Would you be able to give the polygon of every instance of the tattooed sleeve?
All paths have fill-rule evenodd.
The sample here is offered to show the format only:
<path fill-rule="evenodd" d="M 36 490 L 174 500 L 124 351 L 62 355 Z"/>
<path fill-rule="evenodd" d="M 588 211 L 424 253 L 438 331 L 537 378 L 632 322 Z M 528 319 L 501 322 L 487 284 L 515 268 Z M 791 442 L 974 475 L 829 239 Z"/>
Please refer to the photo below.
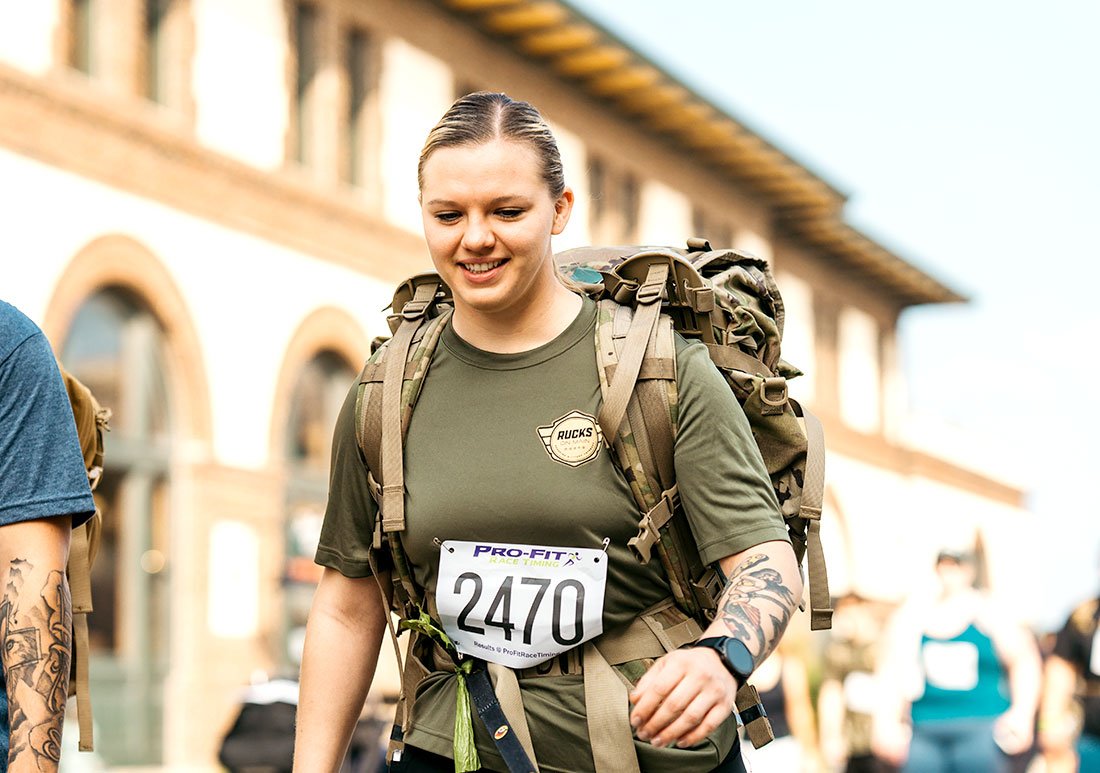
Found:
<path fill-rule="evenodd" d="M 40 581 L 29 561 L 14 559 L 9 565 L 0 608 L 0 653 L 2 657 L 10 709 L 10 742 L 9 767 L 20 770 L 54 771 L 59 761 L 61 730 L 67 696 L 71 651 L 71 600 L 66 578 L 61 571 L 51 571 Z"/>
<path fill-rule="evenodd" d="M 797 602 L 791 589 L 786 585 L 780 572 L 769 564 L 769 557 L 763 553 L 749 556 L 735 568 L 719 602 L 719 619 L 732 636 L 745 642 L 758 665 L 771 653 L 788 623 Z"/>

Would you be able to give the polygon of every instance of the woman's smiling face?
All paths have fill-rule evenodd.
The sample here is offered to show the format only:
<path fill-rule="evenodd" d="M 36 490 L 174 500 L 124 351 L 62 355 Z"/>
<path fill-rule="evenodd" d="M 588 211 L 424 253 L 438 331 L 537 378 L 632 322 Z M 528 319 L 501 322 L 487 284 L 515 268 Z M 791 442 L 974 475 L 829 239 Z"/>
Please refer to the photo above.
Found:
<path fill-rule="evenodd" d="M 421 200 L 424 234 L 434 265 L 454 294 L 456 313 L 463 315 L 484 315 L 486 319 L 517 318 L 551 296 L 556 282 L 550 235 L 560 233 L 567 223 L 574 196 L 568 188 L 556 199 L 550 194 L 536 150 L 521 142 L 499 139 L 482 144 L 445 147 L 435 150 L 424 164 Z"/>

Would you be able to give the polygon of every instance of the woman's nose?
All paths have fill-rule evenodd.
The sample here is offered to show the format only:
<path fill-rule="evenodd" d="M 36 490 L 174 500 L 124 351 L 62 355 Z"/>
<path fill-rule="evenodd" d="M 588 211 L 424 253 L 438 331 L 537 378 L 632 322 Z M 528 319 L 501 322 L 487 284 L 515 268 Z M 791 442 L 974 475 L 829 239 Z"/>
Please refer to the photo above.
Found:
<path fill-rule="evenodd" d="M 475 215 L 469 217 L 463 237 L 463 247 L 472 252 L 479 252 L 491 248 L 495 242 L 495 236 L 487 219 Z"/>

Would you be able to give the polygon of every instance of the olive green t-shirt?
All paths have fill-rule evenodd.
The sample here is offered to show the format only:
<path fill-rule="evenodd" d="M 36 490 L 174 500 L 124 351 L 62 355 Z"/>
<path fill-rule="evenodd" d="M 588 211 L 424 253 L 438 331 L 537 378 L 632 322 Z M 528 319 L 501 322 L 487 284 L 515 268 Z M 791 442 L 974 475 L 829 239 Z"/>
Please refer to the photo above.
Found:
<path fill-rule="evenodd" d="M 448 327 L 442 335 L 410 422 L 405 448 L 406 530 L 402 539 L 419 584 L 434 591 L 440 542 L 451 539 L 597 548 L 609 537 L 603 631 L 619 628 L 671 593 L 658 560 L 641 566 L 626 545 L 637 532 L 638 512 L 627 482 L 603 446 L 590 461 L 570 465 L 556 458 L 539 432 L 572 412 L 598 418 L 601 402 L 595 347 L 596 304 L 587 299 L 576 320 L 552 342 L 519 354 L 494 354 L 471 347 Z M 788 540 L 777 502 L 744 414 L 702 345 L 677 339 L 677 370 L 680 398 L 680 425 L 674 448 L 677 485 L 704 562 L 709 563 L 769 540 Z M 353 388 L 336 424 L 328 505 L 315 560 L 352 578 L 370 575 L 368 555 L 376 510 L 355 445 Z M 520 683 L 538 765 L 545 773 L 592 771 L 581 675 L 523 679 Z M 455 707 L 455 676 L 437 671 L 419 686 L 406 743 L 451 757 Z M 708 771 L 717 766 L 736 738 L 736 722 L 732 719 L 694 749 L 656 749 L 648 743 L 635 741 L 643 771 Z M 507 770 L 479 719 L 473 721 L 483 767 Z"/>

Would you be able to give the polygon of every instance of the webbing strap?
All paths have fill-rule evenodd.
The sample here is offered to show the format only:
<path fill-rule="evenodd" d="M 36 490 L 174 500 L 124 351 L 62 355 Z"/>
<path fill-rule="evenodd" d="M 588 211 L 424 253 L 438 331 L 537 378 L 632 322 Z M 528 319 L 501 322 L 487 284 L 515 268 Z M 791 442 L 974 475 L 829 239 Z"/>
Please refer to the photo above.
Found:
<path fill-rule="evenodd" d="M 536 768 L 520 741 L 515 728 L 503 711 L 487 672 L 481 663 L 475 663 L 474 667 L 465 679 L 473 706 L 501 755 L 510 773 L 534 773 Z"/>
<path fill-rule="evenodd" d="M 82 525 L 72 531 L 70 545 L 69 559 L 66 572 L 69 581 L 73 613 L 88 613 L 92 611 L 92 599 L 90 581 L 89 543 L 86 527 Z"/>
<path fill-rule="evenodd" d="M 650 265 L 646 280 L 638 290 L 636 298 L 637 306 L 615 370 L 614 378 L 609 387 L 600 412 L 599 423 L 608 443 L 614 442 L 636 384 L 642 361 L 660 314 L 662 292 L 668 276 L 669 267 L 667 263 Z"/>
<path fill-rule="evenodd" d="M 414 333 L 421 323 L 439 286 L 439 282 L 430 282 L 417 287 L 413 299 L 405 304 L 400 325 L 389 345 L 389 350 L 384 359 L 386 366 L 382 389 L 382 499 L 380 506 L 383 532 L 403 531 L 405 527 L 403 463 L 403 441 L 401 400 L 405 364 Z"/>
<path fill-rule="evenodd" d="M 89 542 L 86 525 L 82 525 L 72 531 L 68 564 L 66 570 L 69 582 L 72 606 L 73 632 L 72 655 L 75 666 L 75 683 L 70 686 L 69 695 L 76 695 L 79 727 L 80 732 L 79 747 L 81 751 L 94 751 L 88 663 L 89 651 L 89 637 L 87 616 L 93 609 L 90 582 Z"/>
<path fill-rule="evenodd" d="M 711 360 L 717 367 L 728 370 L 737 370 L 752 374 L 756 374 L 769 377 L 775 374 L 760 360 L 732 346 L 706 343 Z"/>
<path fill-rule="evenodd" d="M 616 670 L 611 666 L 593 643 L 588 641 L 583 649 L 584 686 L 585 702 L 590 743 L 596 773 L 640 773 L 629 716 L 628 688 Z"/>
<path fill-rule="evenodd" d="M 89 634 L 87 620 L 87 613 L 73 613 L 73 637 L 74 641 L 73 654 L 75 662 L 75 693 L 77 704 L 79 735 L 78 747 L 80 751 L 94 751 L 93 720 L 89 686 Z"/>
<path fill-rule="evenodd" d="M 756 687 L 747 683 L 738 690 L 735 699 L 736 709 L 743 722 L 747 734 L 755 749 L 759 749 L 774 739 L 774 734 L 768 718 L 762 704 Z"/>
<path fill-rule="evenodd" d="M 628 417 L 636 439 L 643 434 L 647 439 L 647 445 L 654 461 L 654 467 L 647 467 L 643 461 L 643 470 L 655 470 L 661 489 L 668 489 L 675 484 L 674 461 L 674 447 L 675 431 L 672 425 L 669 403 L 668 386 L 665 381 L 639 380 L 635 390 L 640 421 L 635 421 L 633 413 Z M 642 367 L 645 369 L 645 363 L 659 359 L 655 356 L 661 346 L 674 346 L 670 320 L 666 318 L 656 326 Z M 675 381 L 675 371 L 668 378 Z M 674 352 L 671 361 L 675 365 Z M 666 357 L 659 361 L 669 361 Z"/>
<path fill-rule="evenodd" d="M 538 773 L 537 762 L 516 673 L 513 669 L 494 663 L 488 663 L 487 668 L 502 711 L 509 720 L 513 731 L 532 764 L 532 769 Z"/>
<path fill-rule="evenodd" d="M 810 619 L 811 630 L 831 629 L 832 612 L 826 565 L 820 535 L 824 490 L 825 451 L 823 427 L 815 415 L 794 403 L 795 411 L 803 417 L 807 436 L 807 448 L 806 467 L 800 511 L 800 516 L 807 520 L 807 562 L 809 577 L 811 614 Z"/>

